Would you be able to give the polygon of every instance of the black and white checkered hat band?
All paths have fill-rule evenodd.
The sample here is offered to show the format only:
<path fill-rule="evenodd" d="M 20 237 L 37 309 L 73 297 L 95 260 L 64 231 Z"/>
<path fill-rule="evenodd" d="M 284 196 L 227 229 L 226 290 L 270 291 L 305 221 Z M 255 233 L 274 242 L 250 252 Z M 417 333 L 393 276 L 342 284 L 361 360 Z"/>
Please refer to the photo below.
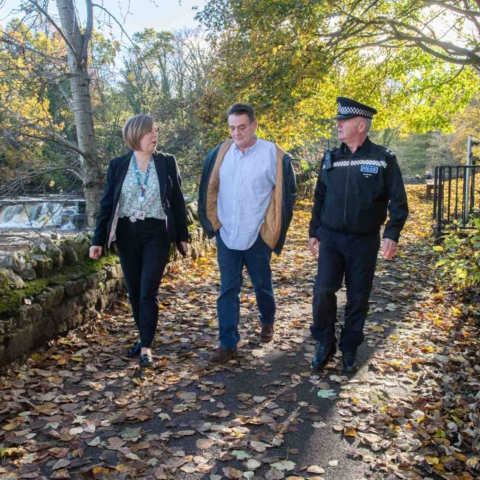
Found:
<path fill-rule="evenodd" d="M 367 110 L 362 109 L 357 107 L 339 106 L 338 110 L 338 114 L 341 115 L 350 115 L 361 116 L 373 119 L 373 113 Z"/>

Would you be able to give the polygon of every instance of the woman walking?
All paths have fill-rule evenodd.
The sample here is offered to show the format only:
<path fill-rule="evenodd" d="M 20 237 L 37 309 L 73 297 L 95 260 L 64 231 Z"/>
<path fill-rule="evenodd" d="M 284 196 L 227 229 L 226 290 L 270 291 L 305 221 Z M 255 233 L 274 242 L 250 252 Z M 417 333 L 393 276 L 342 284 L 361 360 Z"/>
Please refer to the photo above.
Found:
<path fill-rule="evenodd" d="M 108 167 L 106 183 L 90 251 L 90 257 L 96 259 L 116 241 L 121 264 L 140 340 L 128 349 L 127 356 L 132 357 L 140 355 L 140 366 L 149 368 L 153 366 L 151 347 L 155 336 L 158 320 L 158 306 L 156 297 L 162 276 L 169 257 L 171 243 L 175 243 L 182 255 L 186 255 L 188 236 L 186 211 L 179 173 L 174 156 L 155 151 L 158 141 L 158 131 L 151 116 L 143 114 L 130 118 L 123 127 L 123 137 L 130 150 L 126 155 L 111 160 Z"/>

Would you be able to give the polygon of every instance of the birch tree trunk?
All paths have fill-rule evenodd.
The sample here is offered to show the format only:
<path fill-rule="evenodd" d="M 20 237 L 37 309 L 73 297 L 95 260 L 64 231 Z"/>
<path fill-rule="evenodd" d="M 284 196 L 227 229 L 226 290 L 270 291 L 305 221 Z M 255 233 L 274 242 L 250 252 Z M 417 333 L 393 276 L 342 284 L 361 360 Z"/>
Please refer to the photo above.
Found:
<path fill-rule="evenodd" d="M 67 52 L 72 100 L 75 119 L 78 145 L 83 154 L 79 158 L 83 173 L 84 192 L 86 200 L 86 206 L 88 225 L 92 228 L 95 224 L 103 188 L 103 175 L 96 151 L 94 126 L 90 88 L 90 80 L 88 72 L 88 48 L 92 33 L 93 25 L 93 6 L 91 0 L 85 0 L 87 13 L 87 24 L 84 32 L 81 31 L 76 13 L 75 0 L 56 0 L 61 24 L 61 32 L 67 45 Z"/>

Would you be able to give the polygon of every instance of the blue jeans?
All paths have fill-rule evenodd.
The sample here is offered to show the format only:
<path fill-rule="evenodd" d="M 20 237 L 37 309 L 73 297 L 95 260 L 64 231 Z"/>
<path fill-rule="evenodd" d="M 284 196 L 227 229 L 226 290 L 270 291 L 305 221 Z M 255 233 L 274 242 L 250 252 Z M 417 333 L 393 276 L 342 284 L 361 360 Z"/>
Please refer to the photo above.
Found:
<path fill-rule="evenodd" d="M 219 231 L 216 235 L 218 263 L 221 279 L 221 292 L 217 302 L 217 308 L 219 323 L 219 338 L 221 347 L 230 350 L 235 349 L 240 337 L 238 330 L 240 315 L 240 300 L 239 296 L 243 280 L 242 267 L 246 266 L 254 288 L 262 325 L 273 325 L 275 317 L 275 300 L 273 290 L 270 262 L 272 251 L 265 243 L 259 234 L 255 243 L 248 249 L 244 251 L 229 249 L 222 240 Z"/>

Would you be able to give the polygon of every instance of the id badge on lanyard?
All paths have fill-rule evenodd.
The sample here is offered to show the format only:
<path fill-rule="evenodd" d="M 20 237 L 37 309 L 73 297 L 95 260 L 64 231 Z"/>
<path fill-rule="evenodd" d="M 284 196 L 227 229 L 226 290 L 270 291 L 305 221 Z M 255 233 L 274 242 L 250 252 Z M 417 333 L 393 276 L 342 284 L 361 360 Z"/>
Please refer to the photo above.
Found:
<path fill-rule="evenodd" d="M 150 158 L 145 176 L 144 180 L 142 185 L 140 171 L 138 167 L 136 159 L 135 154 L 133 154 L 133 165 L 137 184 L 140 190 L 138 199 L 140 204 L 143 204 L 145 201 L 146 192 L 148 184 L 149 177 L 153 162 L 153 156 Z"/>
<path fill-rule="evenodd" d="M 133 154 L 133 164 L 138 187 L 139 187 L 140 191 L 138 200 L 141 205 L 145 204 L 145 199 L 147 187 L 153 160 L 153 156 L 150 158 L 143 184 L 142 185 L 140 171 L 138 167 L 136 159 L 135 154 Z M 133 210 L 130 217 L 130 221 L 133 223 L 139 220 L 145 220 L 145 211 L 141 210 Z"/>
<path fill-rule="evenodd" d="M 138 220 L 145 220 L 145 211 L 137 210 L 133 210 L 130 217 L 129 218 L 132 223 L 136 222 Z"/>

